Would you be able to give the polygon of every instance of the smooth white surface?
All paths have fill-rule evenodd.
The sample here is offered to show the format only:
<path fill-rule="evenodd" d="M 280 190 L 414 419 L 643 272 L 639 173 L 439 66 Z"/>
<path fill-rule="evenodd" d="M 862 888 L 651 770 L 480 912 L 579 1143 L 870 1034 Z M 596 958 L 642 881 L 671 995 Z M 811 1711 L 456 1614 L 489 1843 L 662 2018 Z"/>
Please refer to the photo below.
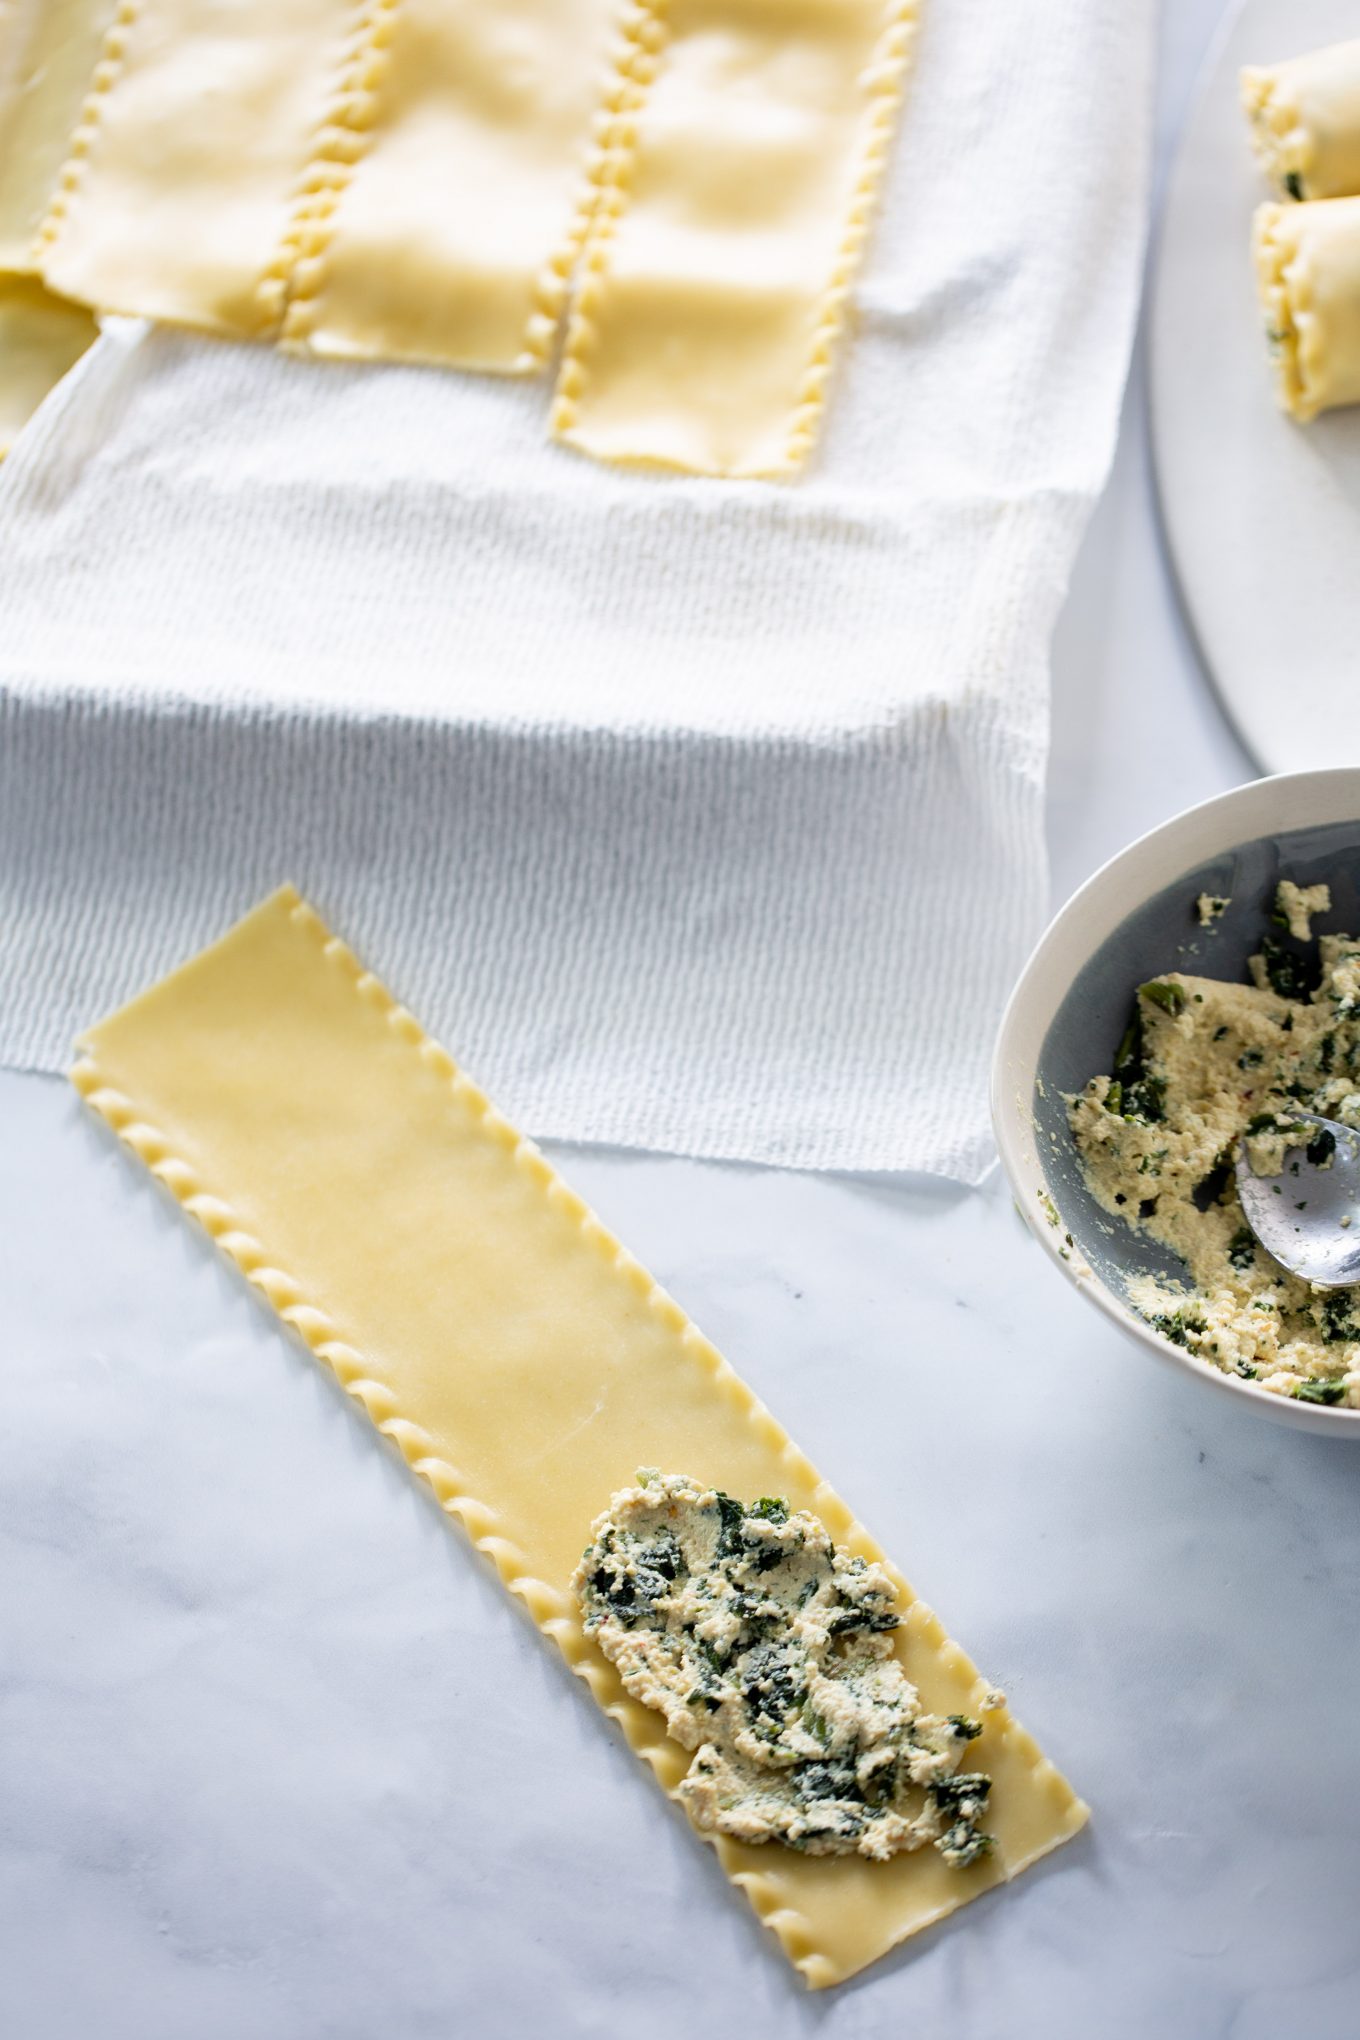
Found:
<path fill-rule="evenodd" d="M 1128 918 L 1155 895 L 1225 850 L 1258 839 L 1360 816 L 1360 769 L 1340 769 L 1262 779 L 1214 796 L 1137 840 L 1079 888 L 1049 926 L 1017 982 L 998 1034 L 992 1069 L 992 1114 L 1001 1160 L 1021 1214 L 1058 1271 L 1147 1353 L 1201 1390 L 1251 1407 L 1258 1416 L 1288 1427 L 1360 1442 L 1360 1411 L 1318 1407 L 1283 1397 L 1203 1363 L 1157 1334 L 1085 1260 L 1091 1237 L 1050 1184 L 1039 1157 L 1033 1104 L 1044 1044 L 1054 1017 L 1078 974 Z"/>
<path fill-rule="evenodd" d="M 1277 2040 L 1298 2021 L 1314 2040 L 1354 2033 L 1360 1749 L 1324 1729 L 1356 1681 L 1360 1548 L 1352 1453 L 1221 1409 L 1141 1361 L 1050 1276 L 1003 1194 L 919 1192 L 645 1159 L 572 1157 L 568 1170 L 802 1437 L 1096 1806 L 1093 1829 L 1050 1862 L 840 1992 L 811 2000 L 618 1738 L 358 1414 L 55 1079 L 1 1077 L 5 1422 L 0 1434 L 0 2030 L 26 2040 L 405 2040 L 418 2034 L 757 2034 L 1032 2036 Z M 875 1421 L 855 1422 L 850 1386 L 871 1397 Z"/>
<path fill-rule="evenodd" d="M 0 1058 L 15 1067 L 60 1069 L 75 1029 L 202 945 L 285 877 L 297 883 L 522 1124 L 559 1137 L 806 1167 L 923 1170 L 975 1182 L 994 1159 L 984 1105 L 990 1041 L 1009 983 L 1043 922 L 1043 782 L 1048 720 L 1047 645 L 1078 542 L 1108 469 L 1135 315 L 1146 204 L 1154 0 L 943 1 L 925 5 L 908 101 L 815 461 L 797 486 L 677 479 L 607 468 L 548 442 L 546 384 L 297 360 L 175 333 L 105 335 L 32 423 L 0 476 Z M 920 958 L 944 948 L 962 918 L 976 937 L 953 961 L 958 1009 L 945 1040 Z"/>
<path fill-rule="evenodd" d="M 997 1178 L 977 1194 L 602 1155 L 556 1157 L 802 1438 L 1095 1806 L 1087 1836 L 841 1992 L 810 1999 L 615 1736 L 362 1421 L 53 1079 L 3 1077 L 0 1098 L 0 2032 L 19 2040 L 403 2040 L 475 2032 L 492 2040 L 640 2034 L 675 2040 L 711 2035 L 1010 2040 L 1355 2040 L 1360 1761 L 1349 1722 L 1360 1663 L 1360 1502 L 1346 1445 L 1279 1431 L 1149 1366 L 1052 1275 Z M 1113 482 L 1088 541 L 1059 634 L 1050 821 L 1058 898 L 1136 833 L 1248 772 L 1189 656 L 1156 549 L 1138 377 Z M 1177 0 L 1167 24 L 1163 130 L 1173 125 L 1215 8 Z M 876 1398 L 867 1426 L 846 1412 L 852 1386 Z"/>
<path fill-rule="evenodd" d="M 1252 157 L 1237 81 L 1244 63 L 1270 63 L 1360 33 L 1358 0 L 1247 0 L 1213 57 L 1173 172 L 1155 263 L 1152 326 L 1153 429 L 1163 512 L 1180 582 L 1201 645 L 1231 718 L 1264 770 L 1289 771 L 1360 758 L 1360 692 L 1355 683 L 1355 649 L 1360 640 L 1360 408 L 1328 413 L 1303 429 L 1276 409 L 1249 251 L 1253 208 L 1273 196 Z"/>

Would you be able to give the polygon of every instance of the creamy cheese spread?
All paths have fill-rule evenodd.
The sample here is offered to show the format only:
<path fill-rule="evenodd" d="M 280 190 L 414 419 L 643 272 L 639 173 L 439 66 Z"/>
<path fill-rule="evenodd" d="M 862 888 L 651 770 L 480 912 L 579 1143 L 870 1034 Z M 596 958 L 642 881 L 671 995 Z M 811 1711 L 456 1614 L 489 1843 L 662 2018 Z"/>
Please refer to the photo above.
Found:
<path fill-rule="evenodd" d="M 1325 883 L 1303 888 L 1288 880 L 1282 880 L 1277 887 L 1275 917 L 1297 941 L 1308 942 L 1311 938 L 1312 917 L 1327 913 L 1331 906 L 1330 888 Z"/>
<path fill-rule="evenodd" d="M 1301 1400 L 1360 1408 L 1360 1290 L 1319 1290 L 1286 1272 L 1255 1239 L 1244 1219 L 1232 1167 L 1243 1137 L 1255 1172 L 1281 1176 L 1290 1153 L 1312 1137 L 1292 1116 L 1299 1107 L 1360 1128 L 1360 941 L 1341 934 L 1311 939 L 1311 919 L 1331 909 L 1326 885 L 1301 888 L 1286 880 L 1278 887 L 1271 927 L 1250 963 L 1250 985 L 1172 973 L 1139 987 L 1134 1014 L 1109 1075 L 1096 1076 L 1066 1105 L 1088 1185 L 1103 1209 L 1173 1250 L 1185 1264 L 1192 1286 L 1178 1288 L 1144 1277 L 1131 1288 L 1130 1300 L 1161 1333 L 1215 1366 Z"/>
<path fill-rule="evenodd" d="M 696 1755 L 678 1791 L 698 1826 L 747 1843 L 780 1842 L 810 1854 L 851 1854 L 880 1861 L 930 1842 L 954 1868 L 973 1864 L 992 1844 L 979 1826 L 992 1781 L 984 1774 L 959 1770 L 960 1756 L 983 1727 L 970 1717 L 929 1715 L 893 1651 L 890 1633 L 899 1623 L 894 1585 L 882 1567 L 836 1550 L 821 1521 L 774 1498 L 743 1504 L 686 1476 L 643 1469 L 597 1521 L 573 1582 L 588 1633 L 617 1668 L 630 1695 L 664 1715 L 669 1734 Z"/>
<path fill-rule="evenodd" d="M 1222 917 L 1231 903 L 1228 897 L 1202 892 L 1198 897 L 1196 903 L 1197 918 L 1200 926 L 1206 928 L 1211 926 Z"/>

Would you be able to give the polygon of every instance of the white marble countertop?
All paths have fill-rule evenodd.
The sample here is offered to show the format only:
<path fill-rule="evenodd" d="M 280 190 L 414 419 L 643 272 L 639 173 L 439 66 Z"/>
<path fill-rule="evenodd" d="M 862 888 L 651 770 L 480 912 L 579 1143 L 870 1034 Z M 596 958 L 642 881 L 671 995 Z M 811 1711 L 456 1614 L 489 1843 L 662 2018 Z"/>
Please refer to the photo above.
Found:
<path fill-rule="evenodd" d="M 398 2040 L 434 2033 L 506 2036 L 948 2033 L 959 2040 L 1342 2038 L 1360 2032 L 1360 1762 L 1348 1717 L 1360 1670 L 1360 1469 L 1349 1447 L 1268 1426 L 1152 1366 L 1051 1275 L 995 1179 L 985 1192 L 788 1176 L 620 1155 L 558 1155 L 565 1170 L 800 1436 L 1094 1807 L 1079 1841 L 838 1992 L 810 1998 L 617 1738 L 367 1426 L 55 1081 L 0 1075 L 0 2032 L 26 2040 Z M 1143 827 L 1247 775 L 1177 621 L 1156 543 L 1138 369 L 1112 486 L 1086 546 L 1060 633 L 1051 809 L 1056 897 Z M 1173 130 L 1218 0 L 1177 0 L 1166 34 L 1162 124 Z M 843 1406 L 851 1373 L 886 1420 L 858 1429 Z"/>

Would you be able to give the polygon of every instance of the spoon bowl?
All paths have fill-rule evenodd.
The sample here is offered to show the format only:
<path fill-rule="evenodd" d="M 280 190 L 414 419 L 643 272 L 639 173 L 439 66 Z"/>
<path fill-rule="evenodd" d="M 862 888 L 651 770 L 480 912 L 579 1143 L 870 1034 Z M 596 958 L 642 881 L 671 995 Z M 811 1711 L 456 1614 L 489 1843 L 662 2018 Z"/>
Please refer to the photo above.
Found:
<path fill-rule="evenodd" d="M 1237 1191 L 1247 1223 L 1266 1251 L 1289 1272 L 1320 1288 L 1350 1287 L 1360 1282 L 1360 1135 L 1342 1123 L 1302 1110 L 1291 1113 L 1302 1137 L 1297 1145 L 1285 1148 L 1281 1173 L 1271 1176 L 1253 1171 L 1246 1141 L 1240 1143 L 1235 1162 Z"/>

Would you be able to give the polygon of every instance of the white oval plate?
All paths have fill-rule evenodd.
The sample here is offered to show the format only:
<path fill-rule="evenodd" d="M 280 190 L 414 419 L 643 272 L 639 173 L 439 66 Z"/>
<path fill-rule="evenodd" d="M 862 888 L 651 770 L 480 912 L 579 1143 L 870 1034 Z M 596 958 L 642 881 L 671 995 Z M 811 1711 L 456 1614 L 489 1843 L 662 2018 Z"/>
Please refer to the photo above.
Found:
<path fill-rule="evenodd" d="M 1253 159 L 1239 102 L 1238 72 L 1245 63 L 1268 63 L 1360 33 L 1360 0 L 1245 0 L 1210 52 L 1172 174 L 1156 258 L 1151 321 L 1150 417 L 1164 529 L 1185 608 L 1229 717 L 1254 758 L 1266 770 L 1284 772 L 1360 759 L 1360 408 L 1325 415 L 1306 428 L 1293 424 L 1275 406 L 1249 254 L 1250 219 L 1256 205 L 1271 195 Z"/>

